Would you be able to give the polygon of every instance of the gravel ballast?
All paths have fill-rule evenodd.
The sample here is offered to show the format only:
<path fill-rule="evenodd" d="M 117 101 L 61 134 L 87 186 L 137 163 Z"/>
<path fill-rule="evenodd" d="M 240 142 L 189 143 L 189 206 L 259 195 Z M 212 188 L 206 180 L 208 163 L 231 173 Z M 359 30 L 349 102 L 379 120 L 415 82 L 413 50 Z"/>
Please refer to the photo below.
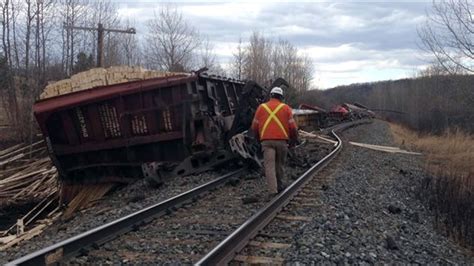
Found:
<path fill-rule="evenodd" d="M 119 189 L 111 193 L 100 200 L 92 207 L 76 213 L 73 218 L 67 221 L 58 220 L 53 225 L 49 227 L 40 235 L 30 240 L 18 243 L 20 244 L 4 251 L 0 251 L 0 265 L 4 263 L 71 237 L 78 234 L 112 221 L 151 205 L 157 203 L 207 182 L 217 177 L 220 173 L 204 173 L 199 175 L 177 178 L 172 182 L 168 182 L 158 188 L 153 188 L 149 186 L 145 180 L 140 180 L 128 186 Z"/>
<path fill-rule="evenodd" d="M 411 155 L 386 153 L 353 146 L 346 142 L 339 158 L 331 164 L 331 171 L 325 174 L 331 174 L 333 180 L 315 201 L 321 206 L 312 210 L 308 215 L 312 215 L 313 219 L 297 232 L 293 239 L 292 245 L 283 256 L 288 263 L 333 263 L 366 264 L 378 263 L 461 264 L 473 264 L 474 259 L 468 250 L 461 247 L 434 229 L 432 216 L 417 196 L 417 192 L 424 175 L 422 168 L 424 157 Z M 349 129 L 342 134 L 344 140 L 379 145 L 395 146 L 387 123 L 377 120 L 373 123 Z"/>
<path fill-rule="evenodd" d="M 99 248 L 91 251 L 68 262 L 74 264 L 89 264 L 93 263 L 114 265 L 123 263 L 138 264 L 187 263 L 196 262 L 258 210 L 269 200 L 266 182 L 259 173 L 254 172 L 245 176 L 241 181 L 229 184 L 206 195 L 195 202 L 177 210 L 169 215 L 156 219 L 151 223 L 136 230 L 123 235 Z M 286 169 L 291 179 L 302 174 L 308 167 L 327 154 L 331 146 L 318 143 L 307 143 L 298 155 L 299 159 L 291 169 Z M 247 203 L 248 198 L 257 198 L 258 200 Z M 310 151 L 314 156 L 309 158 Z"/>
<path fill-rule="evenodd" d="M 370 124 L 351 128 L 341 134 L 345 143 L 342 151 L 334 161 L 319 174 L 331 175 L 327 184 L 320 188 L 313 205 L 302 213 L 294 213 L 312 218 L 310 222 L 281 224 L 281 226 L 269 226 L 262 231 L 278 242 L 291 244 L 290 249 L 262 254 L 284 258 L 286 263 L 363 264 L 383 263 L 456 264 L 474 264 L 473 256 L 433 228 L 433 218 L 417 195 L 421 181 L 424 177 L 422 156 L 386 153 L 353 146 L 346 142 L 351 141 L 380 145 L 395 146 L 387 123 L 377 120 Z M 182 208 L 147 225 L 72 259 L 67 263 L 92 264 L 121 264 L 190 263 L 198 259 L 262 206 L 266 200 L 244 202 L 246 197 L 265 194 L 265 183 L 258 173 L 250 173 L 238 183 L 225 186 Z M 56 223 L 39 236 L 0 253 L 1 264 L 116 219 L 150 205 L 161 201 L 209 181 L 224 173 L 223 171 L 179 178 L 157 189 L 151 188 L 142 181 L 121 189 L 107 196 L 93 207 L 79 213 L 70 221 Z M 330 145 L 317 144 L 319 146 L 309 145 L 295 155 L 298 162 L 287 168 L 289 179 L 295 179 L 311 164 L 322 158 L 328 152 Z M 264 242 L 269 238 L 255 239 Z"/>
<path fill-rule="evenodd" d="M 2 264 L 71 237 L 119 218 L 203 184 L 234 169 L 227 167 L 220 170 L 187 177 L 180 177 L 166 183 L 159 188 L 152 188 L 143 180 L 138 181 L 133 184 L 118 190 L 105 197 L 92 207 L 79 212 L 70 221 L 57 221 L 39 236 L 4 251 L 0 251 L 0 263 Z M 222 203 L 228 201 L 224 209 L 232 209 L 234 205 L 241 208 L 233 211 L 237 215 L 228 228 L 220 230 L 224 232 L 230 232 L 251 215 L 265 202 L 266 186 L 264 179 L 257 171 L 244 175 L 242 181 L 230 186 L 225 186 L 209 194 L 187 208 L 188 215 L 180 217 L 184 221 L 193 216 L 190 211 L 194 205 L 201 204 L 201 209 L 209 209 L 208 213 L 211 217 L 220 210 L 220 204 L 214 206 L 208 205 L 213 202 Z M 331 145 L 318 143 L 313 145 L 305 145 L 302 151 L 297 155 L 298 160 L 289 167 L 287 172 L 290 178 L 295 178 L 303 173 L 310 165 L 323 157 L 330 150 Z M 103 247 L 108 249 L 103 258 L 82 256 L 73 262 L 84 263 L 90 263 L 98 261 L 105 263 L 113 262 L 118 263 L 126 262 L 130 256 L 128 251 L 119 248 L 130 246 L 118 238 L 116 246 L 107 244 Z M 150 241 L 142 240 L 138 246 L 145 245 L 146 247 L 141 254 L 155 252 L 153 248 L 161 245 L 157 243 L 153 244 L 154 234 L 146 234 L 147 230 L 143 231 L 139 230 L 137 234 L 145 232 L 144 236 L 150 237 Z M 149 230 L 156 232 L 164 231 L 171 224 L 159 224 L 159 222 L 168 220 L 176 225 L 176 220 L 164 217 L 158 219 L 153 224 L 157 226 Z M 148 260 L 143 256 L 143 262 L 159 262 L 170 261 L 171 256 L 163 260 Z M 247 197 L 261 197 L 255 202 L 245 203 Z M 110 250 L 112 250 L 114 256 L 106 256 Z M 173 261 L 189 261 L 187 257 L 182 260 L 178 259 Z M 206 211 L 200 213 L 201 217 L 205 217 Z M 183 215 L 178 209 L 177 215 Z M 202 231 L 211 230 L 213 228 L 207 228 Z M 209 244 L 203 250 L 210 248 Z M 213 244 L 212 241 L 202 240 Z M 164 249 L 158 249 L 165 253 Z M 111 260 L 115 256 L 121 256 Z"/>

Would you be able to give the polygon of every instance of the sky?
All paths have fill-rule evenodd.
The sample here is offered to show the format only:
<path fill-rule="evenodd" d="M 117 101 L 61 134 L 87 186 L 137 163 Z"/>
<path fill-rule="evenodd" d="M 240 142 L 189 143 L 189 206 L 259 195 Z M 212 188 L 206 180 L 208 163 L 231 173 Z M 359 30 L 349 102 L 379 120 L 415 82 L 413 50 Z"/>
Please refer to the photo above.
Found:
<path fill-rule="evenodd" d="M 426 13 L 431 7 L 431 1 L 350 1 L 304 2 L 247 1 L 243 2 L 176 2 L 186 19 L 204 35 L 208 36 L 214 47 L 218 60 L 224 67 L 229 64 L 239 39 L 246 41 L 253 31 L 257 31 L 274 40 L 281 38 L 289 41 L 313 59 L 315 68 L 313 86 L 323 89 L 348 84 L 411 77 L 415 72 L 429 65 L 429 56 L 420 49 L 417 29 L 426 21 Z M 146 32 L 145 22 L 153 17 L 154 10 L 161 5 L 156 1 L 147 0 L 129 1 L 117 0 L 120 18 L 129 19 L 136 24 L 137 33 Z"/>

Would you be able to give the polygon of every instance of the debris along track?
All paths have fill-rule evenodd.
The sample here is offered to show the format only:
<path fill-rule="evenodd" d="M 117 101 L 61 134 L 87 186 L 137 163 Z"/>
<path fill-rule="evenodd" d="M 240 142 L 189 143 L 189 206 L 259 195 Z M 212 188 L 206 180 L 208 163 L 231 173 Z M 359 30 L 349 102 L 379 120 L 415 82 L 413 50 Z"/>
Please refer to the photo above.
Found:
<path fill-rule="evenodd" d="M 191 263 L 197 261 L 234 230 L 243 222 L 266 203 L 265 196 L 267 194 L 265 178 L 260 178 L 258 173 L 251 173 L 243 177 L 240 182 L 234 182 L 202 197 L 197 201 L 186 205 L 182 208 L 161 218 L 156 220 L 151 223 L 110 242 L 97 249 L 92 250 L 67 262 L 72 264 L 107 263 L 117 264 L 129 262 L 135 264 L 176 263 Z M 303 155 L 296 163 L 292 159 L 293 166 L 287 168 L 290 178 L 297 177 L 303 173 L 308 167 L 326 155 L 331 150 L 332 145 L 317 143 L 306 144 L 299 152 L 303 154 L 313 153 L 311 157 Z M 248 200 L 257 197 L 256 201 Z"/>
<path fill-rule="evenodd" d="M 108 232 L 104 233 L 102 240 L 89 239 L 87 244 L 76 242 L 80 238 L 85 237 L 89 234 L 99 232 L 108 225 L 103 225 L 36 252 L 30 254 L 11 262 L 11 264 L 43 264 L 47 261 L 54 260 L 63 261 L 69 257 L 80 255 L 79 257 L 71 259 L 69 263 L 108 262 L 120 263 L 133 257 L 133 262 L 162 262 L 167 261 L 163 254 L 174 254 L 167 259 L 180 262 L 197 260 L 227 235 L 223 233 L 229 233 L 265 203 L 262 199 L 251 203 L 245 201 L 253 196 L 261 196 L 266 194 L 266 181 L 256 173 L 246 173 L 240 182 L 232 181 L 233 186 L 226 186 L 216 191 L 210 192 L 199 200 L 192 203 L 188 203 L 176 212 L 170 213 L 173 207 L 167 207 L 164 213 L 168 213 L 165 217 L 154 220 L 150 224 L 138 227 L 130 223 L 123 231 L 119 225 L 114 229 L 120 233 L 138 229 L 101 246 L 100 245 L 112 239 Z M 319 142 L 307 142 L 298 153 L 298 160 L 290 160 L 291 166 L 287 167 L 288 178 L 294 179 L 303 173 L 308 167 L 322 158 L 332 149 L 332 145 Z M 205 242 L 201 253 L 187 260 L 185 255 L 177 256 L 176 254 L 186 254 L 186 245 L 193 246 L 192 239 L 183 241 L 175 239 L 183 239 L 182 235 L 190 235 L 199 241 L 212 238 L 216 240 Z M 232 222 L 227 226 L 223 224 L 220 234 L 213 223 L 219 221 L 221 216 L 227 216 L 232 213 Z M 107 224 L 111 226 L 127 217 L 125 217 Z M 139 258 L 130 256 L 134 254 L 141 254 Z M 140 220 L 134 224 L 144 225 Z M 148 258 L 149 254 L 153 254 L 153 258 Z M 76 247 L 66 247 L 70 245 L 76 245 Z M 134 216 L 134 213 L 127 216 L 128 217 Z M 205 224 L 206 220 L 212 223 Z M 193 255 L 190 251 L 187 255 Z"/>
<path fill-rule="evenodd" d="M 44 265 L 62 261 L 65 258 L 79 254 L 84 251 L 89 247 L 103 243 L 121 234 L 134 229 L 140 225 L 168 212 L 173 208 L 176 208 L 187 202 L 192 201 L 201 194 L 216 188 L 232 179 L 241 176 L 245 171 L 244 167 L 241 169 L 231 172 L 202 185 L 159 203 L 145 208 L 141 210 L 131 214 L 68 239 L 25 256 L 9 263 L 11 265 Z"/>
<path fill-rule="evenodd" d="M 285 239 L 293 237 L 292 231 L 296 228 L 300 227 L 302 223 L 310 221 L 311 217 L 304 217 L 305 208 L 315 207 L 314 199 L 317 195 L 318 191 L 325 182 L 328 177 L 314 175 L 332 160 L 342 148 L 342 142 L 335 132 L 340 131 L 356 125 L 369 122 L 366 119 L 357 121 L 341 124 L 334 128 L 331 133 L 337 142 L 335 148 L 327 155 L 315 164 L 281 193 L 246 221 L 200 260 L 197 264 L 202 265 L 220 265 L 232 262 L 279 264 L 284 262 L 283 258 L 278 257 L 279 250 L 289 248 L 289 244 L 285 243 Z M 277 223 L 271 222 L 277 219 Z M 287 233 L 275 233 L 285 231 Z"/>

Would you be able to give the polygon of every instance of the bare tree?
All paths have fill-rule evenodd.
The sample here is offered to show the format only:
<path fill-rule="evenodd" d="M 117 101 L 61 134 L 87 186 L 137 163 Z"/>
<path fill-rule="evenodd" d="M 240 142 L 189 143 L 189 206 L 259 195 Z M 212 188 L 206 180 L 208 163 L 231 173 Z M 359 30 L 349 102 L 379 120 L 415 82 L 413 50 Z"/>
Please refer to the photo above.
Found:
<path fill-rule="evenodd" d="M 151 67 L 166 70 L 176 71 L 189 70 L 193 60 L 194 54 L 201 44 L 201 39 L 197 30 L 187 22 L 180 11 L 175 7 L 168 5 L 163 5 L 160 9 L 147 24 L 149 32 L 147 36 L 147 41 L 146 48 L 149 54 L 147 58 Z"/>
<path fill-rule="evenodd" d="M 54 0 L 43 0 L 41 1 L 36 1 L 36 19 L 34 40 L 35 42 L 35 60 L 34 65 L 35 69 L 35 73 L 34 77 L 38 85 L 34 94 L 35 97 L 41 92 L 37 89 L 40 89 L 46 85 L 46 54 L 47 38 L 51 29 L 51 23 L 47 20 L 51 20 L 52 13 L 50 13 L 52 8 Z"/>
<path fill-rule="evenodd" d="M 11 43 L 10 48 L 14 54 L 14 62 L 12 62 L 12 66 L 18 68 L 20 67 L 20 63 L 19 48 L 17 34 L 17 20 L 19 12 L 18 10 L 18 6 L 21 6 L 22 3 L 18 1 L 14 2 L 16 1 L 11 0 L 10 3 L 11 11 L 11 15 L 10 17 L 11 21 L 11 25 L 12 39 Z"/>
<path fill-rule="evenodd" d="M 84 0 L 62 0 L 60 3 L 61 7 L 60 9 L 61 15 L 64 19 L 63 23 L 70 26 L 75 25 L 83 24 L 86 13 L 87 15 L 86 9 L 88 2 Z M 76 37 L 82 37 L 81 33 L 75 32 L 74 33 L 72 29 L 68 28 L 66 29 L 62 29 L 63 33 L 63 53 L 62 57 L 63 61 L 64 71 L 68 76 L 72 74 L 76 52 L 75 49 L 81 39 Z"/>
<path fill-rule="evenodd" d="M 202 44 L 199 50 L 199 59 L 197 68 L 206 67 L 211 70 L 215 70 L 213 69 L 217 67 L 217 59 L 214 50 L 214 46 L 210 41 L 208 37 L 204 37 L 202 43 Z"/>
<path fill-rule="evenodd" d="M 300 53 L 297 47 L 286 40 L 281 39 L 276 42 L 273 42 L 258 32 L 254 32 L 250 37 L 248 46 L 242 47 L 242 40 L 239 40 L 239 44 L 234 54 L 232 65 L 234 75 L 242 79 L 252 79 L 264 85 L 270 85 L 271 81 L 281 77 L 285 79 L 291 86 L 287 92 L 287 98 L 292 104 L 305 91 L 310 88 L 314 70 L 313 63 L 310 57 Z"/>
<path fill-rule="evenodd" d="M 233 56 L 231 64 L 231 70 L 233 74 L 232 75 L 241 81 L 242 77 L 243 79 L 242 74 L 245 61 L 245 53 L 243 45 L 242 39 L 240 36 L 239 41 L 236 50 L 233 54 Z"/>
<path fill-rule="evenodd" d="M 24 81 L 26 86 L 24 87 L 28 88 L 27 84 L 28 85 L 30 77 L 30 47 L 31 35 L 33 20 L 34 20 L 37 13 L 33 9 L 34 6 L 31 0 L 27 0 L 25 1 L 26 7 L 26 30 L 24 42 L 25 46 L 24 61 L 25 77 Z M 22 91 L 27 94 L 31 92 L 28 91 Z"/>
<path fill-rule="evenodd" d="M 0 89 L 0 93 L 2 94 L 2 102 L 5 110 L 6 109 L 10 111 L 5 113 L 7 113 L 7 118 L 13 126 L 18 122 L 18 104 L 16 90 L 14 86 L 13 80 L 12 65 L 13 64 L 12 55 L 11 35 L 12 27 L 12 21 L 14 18 L 14 14 L 12 15 L 14 11 L 14 3 L 8 0 L 5 0 L 0 6 L 2 13 L 2 47 L 3 57 L 1 61 L 2 69 L 1 81 L 2 85 Z"/>
<path fill-rule="evenodd" d="M 436 62 L 434 62 L 434 63 L 423 69 L 419 70 L 416 71 L 413 75 L 414 78 L 425 77 L 434 77 L 442 75 L 446 73 L 445 69 L 439 64 Z"/>
<path fill-rule="evenodd" d="M 290 103 L 294 103 L 304 92 L 310 88 L 314 70 L 311 58 L 306 55 L 300 55 L 298 49 L 288 41 L 280 39 L 274 46 L 272 53 L 272 72 L 273 79 L 280 77 L 282 77 L 287 80 L 291 87 L 287 92 L 287 99 Z"/>
<path fill-rule="evenodd" d="M 428 15 L 428 20 L 418 31 L 423 47 L 434 55 L 439 64 L 449 73 L 453 74 L 465 72 L 470 73 L 474 73 L 474 24 L 473 19 L 474 5 L 471 0 L 450 0 L 446 1 L 433 1 L 433 12 Z"/>
<path fill-rule="evenodd" d="M 123 56 L 123 63 L 130 66 L 135 65 L 140 65 L 141 63 L 140 46 L 137 38 L 136 35 L 130 34 L 126 34 L 121 36 L 121 43 L 120 41 L 121 48 L 120 46 Z M 124 25 L 125 25 L 125 28 L 129 28 L 133 27 L 133 23 L 129 21 L 126 21 Z"/>
<path fill-rule="evenodd" d="M 250 79 L 255 81 L 261 84 L 269 84 L 271 77 L 271 65 L 272 43 L 271 41 L 267 39 L 261 34 L 255 31 L 251 36 L 247 47 L 245 51 L 245 64 L 243 68 L 243 75 L 246 79 Z"/>

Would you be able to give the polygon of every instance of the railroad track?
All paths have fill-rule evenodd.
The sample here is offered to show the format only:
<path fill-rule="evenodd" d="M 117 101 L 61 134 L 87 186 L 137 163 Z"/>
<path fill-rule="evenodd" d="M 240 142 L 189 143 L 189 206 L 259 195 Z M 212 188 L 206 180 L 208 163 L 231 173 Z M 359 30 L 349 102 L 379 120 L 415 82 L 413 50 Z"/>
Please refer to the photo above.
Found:
<path fill-rule="evenodd" d="M 342 148 L 342 141 L 336 133 L 336 131 L 340 131 L 359 124 L 367 123 L 367 119 L 358 121 L 341 124 L 331 128 L 331 133 L 337 141 L 335 148 L 326 156 L 315 164 L 281 193 L 269 202 L 265 207 L 261 209 L 246 221 L 200 260 L 195 264 L 200 265 L 224 265 L 233 262 L 275 264 L 280 264 L 284 262 L 284 259 L 280 257 L 254 256 L 254 254 L 266 254 L 262 249 L 282 249 L 289 248 L 290 244 L 284 243 L 284 241 L 275 242 L 275 239 L 287 239 L 292 237 L 292 234 L 272 233 L 272 229 L 265 231 L 265 229 L 271 225 L 275 227 L 284 227 L 289 224 L 290 228 L 299 222 L 310 222 L 312 218 L 294 214 L 296 213 L 304 213 L 304 209 L 308 207 L 315 207 L 314 200 L 321 185 L 327 177 L 321 177 L 313 178 L 317 172 L 323 169 L 337 154 Z M 275 222 L 271 223 L 276 219 L 287 223 Z M 254 240 L 257 236 L 258 241 Z M 282 230 L 274 230 L 278 232 Z"/>
<path fill-rule="evenodd" d="M 303 188 L 311 179 L 313 175 L 331 160 L 342 147 L 341 141 L 333 131 L 334 136 L 338 141 L 338 145 L 326 156 L 315 164 L 294 182 L 282 193 L 273 199 L 263 207 L 264 202 L 237 210 L 232 207 L 237 204 L 230 199 L 240 199 L 243 195 L 237 195 L 246 189 L 238 188 L 216 191 L 224 195 L 217 197 L 208 192 L 245 173 L 244 169 L 237 170 L 184 193 L 99 227 L 30 254 L 8 263 L 7 265 L 42 265 L 60 262 L 84 263 L 97 262 L 111 262 L 102 256 L 110 257 L 125 256 L 132 262 L 138 257 L 145 263 L 154 263 L 158 256 L 163 256 L 163 262 L 171 262 L 177 258 L 184 262 L 195 262 L 199 260 L 198 264 L 226 263 L 235 258 L 243 262 L 245 255 L 237 254 L 248 244 L 252 246 L 265 246 L 265 241 L 250 241 L 274 218 L 296 222 L 301 219 L 304 223 L 304 218 L 286 214 L 277 215 Z M 176 252 L 172 252 L 160 250 L 162 246 L 170 247 L 177 246 Z M 341 124 L 335 131 L 350 126 L 360 122 Z M 74 256 L 86 257 L 89 261 L 80 261 Z M 300 196 L 309 195 L 311 191 L 305 190 Z M 236 218 L 230 214 L 240 213 L 240 218 Z M 227 203 L 219 200 L 228 196 Z M 264 193 L 263 191 L 252 191 L 253 194 Z M 148 254 L 150 261 L 146 260 L 146 256 L 139 254 Z M 118 238 L 116 237 L 127 232 L 131 232 Z M 162 219 L 154 219 L 162 215 Z M 251 215 L 250 220 L 244 220 Z M 198 197 L 200 201 L 195 202 Z"/>
<path fill-rule="evenodd" d="M 53 245 L 37 251 L 10 262 L 6 265 L 45 265 L 60 262 L 83 253 L 89 248 L 94 248 L 120 235 L 135 229 L 139 226 L 145 224 L 158 217 L 166 214 L 172 212 L 172 210 L 192 201 L 203 194 L 219 187 L 233 179 L 239 177 L 247 171 L 243 168 L 217 178 L 209 182 L 154 205 L 148 207 L 106 224 L 65 240 Z"/>

